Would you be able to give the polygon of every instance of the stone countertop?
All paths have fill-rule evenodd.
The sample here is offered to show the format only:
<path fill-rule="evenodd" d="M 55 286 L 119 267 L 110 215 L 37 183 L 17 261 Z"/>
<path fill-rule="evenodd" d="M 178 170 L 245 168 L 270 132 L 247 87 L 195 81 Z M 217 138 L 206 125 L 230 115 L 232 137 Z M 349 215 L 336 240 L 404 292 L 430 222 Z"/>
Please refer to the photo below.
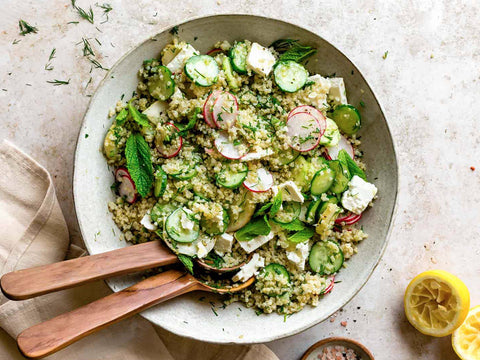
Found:
<path fill-rule="evenodd" d="M 3 12 L 0 36 L 0 107 L 3 113 L 0 123 L 0 139 L 9 139 L 34 157 L 48 169 L 53 176 L 60 202 L 75 242 L 80 243 L 72 199 L 73 157 L 78 131 L 91 94 L 106 73 L 95 67 L 82 55 L 82 38 L 89 38 L 97 59 L 107 69 L 137 43 L 155 34 L 162 28 L 195 16 L 239 12 L 268 16 L 292 22 L 314 31 L 338 47 L 356 64 L 368 80 L 384 109 L 394 137 L 400 169 L 400 189 L 397 213 L 386 253 L 373 275 L 361 292 L 330 321 L 326 321 L 300 334 L 267 344 L 283 359 L 297 359 L 312 343 L 329 336 L 347 336 L 361 341 L 380 359 L 394 358 L 401 359 L 456 359 L 448 338 L 433 338 L 421 335 L 410 326 L 403 315 L 402 296 L 408 281 L 421 271 L 434 268 L 446 269 L 462 278 L 470 289 L 473 306 L 480 303 L 480 136 L 480 125 L 477 102 L 480 91 L 480 34 L 477 20 L 480 15 L 480 3 L 473 1 L 382 1 L 368 0 L 332 2 L 308 0 L 275 1 L 257 0 L 234 1 L 194 0 L 168 2 L 109 0 L 113 10 L 107 14 L 91 0 L 78 0 L 78 5 L 86 9 L 91 3 L 95 16 L 95 25 L 80 19 L 67 0 L 17 2 L 0 0 Z M 38 34 L 19 35 L 18 24 L 20 18 L 39 28 Z M 68 85 L 55 86 L 47 82 L 55 79 L 69 81 Z M 55 57 L 49 61 L 49 56 L 55 47 Z"/>

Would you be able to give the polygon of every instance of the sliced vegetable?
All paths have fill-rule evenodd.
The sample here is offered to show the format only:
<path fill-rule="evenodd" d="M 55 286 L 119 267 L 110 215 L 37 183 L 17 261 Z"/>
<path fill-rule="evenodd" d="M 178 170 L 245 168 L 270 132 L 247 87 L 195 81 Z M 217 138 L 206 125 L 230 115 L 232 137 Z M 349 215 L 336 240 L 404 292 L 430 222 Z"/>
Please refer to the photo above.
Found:
<path fill-rule="evenodd" d="M 325 129 L 315 117 L 308 113 L 304 112 L 299 112 L 288 118 L 287 123 L 287 136 L 289 145 L 295 150 L 302 152 L 306 152 L 314 149 L 319 143 Z"/>
<path fill-rule="evenodd" d="M 188 59 L 185 65 L 185 73 L 196 85 L 206 87 L 215 84 L 218 80 L 219 69 L 216 61 L 213 57 L 206 55 L 197 55 Z"/>
<path fill-rule="evenodd" d="M 287 165 L 296 160 L 300 154 L 301 153 L 291 148 L 287 149 L 289 150 L 284 151 L 280 151 L 278 154 L 278 158 L 281 164 L 283 165 Z"/>
<path fill-rule="evenodd" d="M 214 122 L 216 126 L 221 129 L 227 129 L 234 125 L 238 114 L 238 104 L 237 100 L 235 96 L 228 92 L 222 92 L 217 98 L 214 103 L 212 113 Z"/>
<path fill-rule="evenodd" d="M 183 138 L 180 136 L 178 128 L 172 123 L 167 123 L 157 131 L 156 140 L 156 145 L 157 149 L 162 156 L 166 158 L 170 158 L 176 156 L 180 151 L 182 147 L 183 143 Z"/>
<path fill-rule="evenodd" d="M 356 223 L 361 219 L 362 215 L 363 214 L 358 214 L 348 213 L 346 216 L 340 217 L 335 220 L 336 225 L 337 224 L 341 224 L 343 223 L 346 225 L 352 225 Z"/>
<path fill-rule="evenodd" d="M 248 151 L 245 145 L 241 142 L 237 140 L 231 141 L 227 132 L 221 130 L 218 135 L 214 142 L 215 146 L 221 155 L 228 159 L 237 160 L 243 157 Z"/>
<path fill-rule="evenodd" d="M 239 82 L 233 73 L 231 62 L 230 58 L 225 56 L 222 60 L 222 66 L 227 82 L 231 89 L 235 91 L 238 90 L 239 86 Z"/>
<path fill-rule="evenodd" d="M 282 277 L 282 278 L 286 279 L 286 283 L 280 279 L 277 286 L 271 286 L 267 289 L 261 289 L 259 290 L 269 296 L 274 297 L 280 296 L 290 291 L 291 283 L 290 275 L 287 269 L 283 265 L 276 263 L 270 263 L 261 272 L 260 276 L 265 277 L 270 277 L 274 279 L 278 276 Z"/>
<path fill-rule="evenodd" d="M 313 271 L 322 275 L 329 275 L 335 273 L 340 269 L 343 264 L 344 260 L 344 256 L 339 244 L 333 241 L 330 240 L 326 241 L 321 241 L 314 244 L 310 252 L 309 257 L 309 264 Z"/>
<path fill-rule="evenodd" d="M 316 173 L 312 180 L 310 190 L 312 195 L 320 195 L 328 191 L 332 185 L 335 179 L 335 172 L 328 165 L 324 165 L 324 167 Z"/>
<path fill-rule="evenodd" d="M 337 145 L 341 137 L 341 134 L 338 128 L 338 127 L 334 121 L 328 118 L 326 118 L 326 127 L 325 131 L 320 140 L 320 144 L 323 145 L 332 147 Z"/>
<path fill-rule="evenodd" d="M 176 210 L 175 206 L 169 203 L 167 203 L 157 202 L 151 210 L 150 213 L 150 217 L 153 222 L 158 224 L 160 229 L 161 228 L 163 227 L 163 223 L 166 219 L 172 212 Z"/>
<path fill-rule="evenodd" d="M 178 208 L 172 213 L 168 216 L 165 226 L 166 230 L 169 237 L 174 240 L 178 242 L 182 242 L 186 243 L 191 242 L 197 239 L 199 235 L 199 222 L 195 218 L 191 212 L 183 208 Z"/>
<path fill-rule="evenodd" d="M 228 226 L 229 222 L 229 217 L 228 213 L 224 208 L 222 214 L 222 218 L 219 222 L 219 219 L 213 218 L 215 219 L 207 219 L 209 220 L 202 218 L 200 221 L 200 225 L 205 232 L 211 235 L 214 235 L 223 234 L 226 230 Z"/>
<path fill-rule="evenodd" d="M 331 160 L 335 160 L 338 159 L 338 155 L 341 150 L 345 150 L 350 156 L 353 160 L 354 158 L 354 150 L 352 145 L 345 137 L 341 136 L 337 145 L 333 146 L 328 146 L 327 144 L 326 151 L 327 159 Z"/>
<path fill-rule="evenodd" d="M 268 265 L 263 269 L 263 273 L 268 274 L 272 274 L 281 275 L 290 281 L 290 274 L 284 266 L 280 264 L 274 263 L 272 263 Z"/>
<path fill-rule="evenodd" d="M 192 179 L 196 174 L 197 176 L 197 171 L 196 164 L 193 164 L 193 166 L 191 166 L 183 172 L 182 172 L 179 174 L 172 174 L 172 177 L 178 180 L 187 180 Z"/>
<path fill-rule="evenodd" d="M 175 81 L 174 83 L 172 72 L 165 66 L 160 65 L 151 70 L 157 72 L 149 78 L 147 85 L 149 93 L 156 99 L 164 101 L 168 99 L 173 95 L 175 87 Z"/>
<path fill-rule="evenodd" d="M 352 135 L 356 133 L 360 129 L 361 125 L 361 117 L 359 111 L 355 107 L 351 105 L 344 104 L 336 107 L 331 115 L 333 120 L 334 120 L 341 131 L 348 135 Z"/>
<path fill-rule="evenodd" d="M 220 170 L 216 177 L 216 183 L 221 186 L 232 189 L 239 188 L 237 187 L 241 186 L 246 177 L 248 173 L 248 168 L 246 164 L 242 164 L 241 171 L 236 171 L 232 170 L 231 166 L 228 165 Z"/>
<path fill-rule="evenodd" d="M 256 171 L 250 172 L 243 184 L 247 189 L 253 192 L 265 192 L 269 190 L 273 186 L 274 180 L 272 174 L 264 168 L 258 168 Z"/>
<path fill-rule="evenodd" d="M 247 45 L 243 42 L 236 42 L 229 52 L 229 56 L 231 60 L 232 66 L 235 71 L 240 74 L 247 74 L 247 66 L 246 61 L 248 53 L 248 49 Z"/>
<path fill-rule="evenodd" d="M 166 172 L 161 168 L 159 168 L 155 171 L 154 175 L 155 179 L 154 184 L 154 196 L 158 198 L 162 196 L 164 193 L 166 189 L 167 185 L 167 176 Z"/>
<path fill-rule="evenodd" d="M 297 202 L 284 202 L 281 209 L 277 211 L 277 213 L 273 216 L 272 220 L 277 223 L 282 224 L 287 224 L 292 222 L 297 219 L 300 214 L 301 208 L 301 204 Z"/>
<path fill-rule="evenodd" d="M 335 275 L 331 275 L 328 280 L 329 281 L 325 288 L 322 292 L 322 295 L 325 295 L 332 291 L 334 286 L 335 280 Z"/>
<path fill-rule="evenodd" d="M 318 210 L 317 213 L 317 217 L 319 218 L 321 213 L 322 214 L 325 211 L 329 203 L 330 204 L 337 204 L 339 200 L 338 200 L 336 196 L 327 195 L 328 199 L 328 200 L 323 202 L 321 206 Z"/>
<path fill-rule="evenodd" d="M 227 232 L 231 232 L 236 231 L 245 226 L 250 220 L 255 212 L 255 204 L 251 200 L 251 192 L 247 191 L 248 190 L 243 190 L 244 192 L 243 196 L 240 198 L 240 202 L 233 204 L 242 208 L 241 213 L 235 216 L 229 211 L 229 214 L 231 222 L 226 230 Z"/>
<path fill-rule="evenodd" d="M 287 61 L 281 61 L 276 64 L 274 70 L 274 78 L 276 83 L 282 91 L 293 93 L 301 89 L 305 84 L 307 80 L 308 76 L 308 72 L 304 66 L 292 60 Z"/>
<path fill-rule="evenodd" d="M 222 91 L 220 90 L 215 90 L 208 96 L 204 104 L 203 109 L 203 115 L 205 122 L 211 127 L 216 129 L 216 125 L 213 119 L 213 115 L 212 111 L 214 103 L 218 95 L 222 93 Z"/>
<path fill-rule="evenodd" d="M 217 55 L 218 55 L 218 54 L 223 52 L 224 51 L 220 48 L 214 48 L 210 50 L 205 54 L 213 57 Z"/>
<path fill-rule="evenodd" d="M 324 132 L 326 128 L 326 119 L 325 117 L 319 110 L 312 106 L 306 105 L 301 105 L 296 107 L 288 114 L 288 118 L 298 113 L 305 112 L 315 117 L 319 122 L 323 131 Z"/>
<path fill-rule="evenodd" d="M 137 193 L 135 185 L 128 171 L 125 167 L 121 167 L 116 169 L 115 173 L 115 177 L 118 183 L 120 184 L 118 188 L 119 195 L 123 198 L 130 204 L 132 204 L 136 201 L 137 197 Z"/>
<path fill-rule="evenodd" d="M 312 201 L 309 206 L 306 214 L 305 219 L 307 223 L 312 224 L 316 223 L 318 219 L 317 215 L 319 206 L 320 206 L 322 202 L 321 198 L 316 200 Z"/>
<path fill-rule="evenodd" d="M 348 188 L 348 184 L 350 179 L 350 175 L 347 168 L 340 161 L 336 160 L 332 160 L 329 164 L 330 168 L 335 172 L 335 178 L 332 185 L 329 190 L 334 193 L 337 194 L 344 192 Z"/>

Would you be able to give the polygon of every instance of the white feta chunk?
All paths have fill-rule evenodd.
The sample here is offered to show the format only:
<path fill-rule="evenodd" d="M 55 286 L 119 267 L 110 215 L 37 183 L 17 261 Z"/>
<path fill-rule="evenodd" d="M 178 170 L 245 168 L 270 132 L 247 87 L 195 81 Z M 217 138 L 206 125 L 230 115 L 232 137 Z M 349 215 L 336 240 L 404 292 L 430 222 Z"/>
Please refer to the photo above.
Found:
<path fill-rule="evenodd" d="M 194 220 L 192 220 L 188 214 L 188 212 L 191 212 L 187 209 L 185 209 L 182 212 L 180 220 L 181 224 L 183 229 L 188 230 L 193 230 L 195 224 Z"/>
<path fill-rule="evenodd" d="M 261 235 L 247 241 L 239 241 L 240 246 L 248 253 L 250 253 L 254 251 L 269 241 L 274 238 L 274 232 L 271 231 L 268 235 Z"/>
<path fill-rule="evenodd" d="M 266 149 L 255 152 L 248 153 L 241 158 L 241 161 L 248 161 L 257 160 L 271 155 L 275 152 L 271 149 Z"/>
<path fill-rule="evenodd" d="M 232 248 L 234 237 L 228 233 L 224 233 L 216 237 L 216 241 L 214 249 L 216 253 L 220 256 L 222 256 L 227 253 L 230 253 Z"/>
<path fill-rule="evenodd" d="M 331 86 L 328 95 L 329 99 L 333 100 L 333 103 L 336 105 L 344 104 L 348 104 L 345 86 L 343 78 L 331 78 L 330 80 Z"/>
<path fill-rule="evenodd" d="M 151 218 L 150 216 L 150 212 L 147 212 L 143 218 L 141 219 L 140 224 L 146 228 L 148 230 L 153 231 L 157 230 L 157 225 L 153 223 Z"/>
<path fill-rule="evenodd" d="M 206 246 L 200 241 L 197 245 L 197 250 L 196 255 L 197 253 L 198 258 L 202 258 L 206 256 L 208 253 Z"/>
<path fill-rule="evenodd" d="M 292 181 L 287 181 L 277 186 L 272 187 L 272 189 L 274 196 L 280 191 L 282 191 L 282 201 L 293 201 L 303 203 L 304 199 L 303 195 L 297 185 Z"/>
<path fill-rule="evenodd" d="M 286 251 L 286 255 L 288 260 L 295 264 L 298 270 L 302 270 L 302 272 L 305 268 L 305 262 L 307 259 L 309 255 L 309 249 L 310 251 L 309 243 L 310 242 L 306 241 L 296 245 L 295 249 L 291 251 Z"/>
<path fill-rule="evenodd" d="M 265 77 L 267 77 L 272 70 L 274 65 L 276 61 L 274 56 L 269 49 L 264 47 L 259 44 L 254 42 L 251 46 L 251 48 L 247 56 L 247 60 L 246 60 L 248 68 L 249 68 L 256 73 Z"/>
<path fill-rule="evenodd" d="M 173 73 L 181 73 L 183 70 L 186 61 L 190 58 L 196 55 L 199 55 L 199 52 L 189 44 L 185 43 L 182 47 L 181 49 L 171 61 L 166 64 L 166 67 Z"/>
<path fill-rule="evenodd" d="M 242 266 L 241 267 L 239 272 L 233 276 L 232 280 L 235 282 L 244 282 L 253 276 L 257 275 L 260 269 L 265 266 L 265 259 L 256 253 L 255 253 L 250 261 Z"/>
<path fill-rule="evenodd" d="M 168 119 L 167 117 L 168 103 L 164 101 L 157 100 L 145 110 L 142 113 L 147 116 L 147 117 L 152 123 L 157 124 L 162 120 L 166 121 Z"/>
<path fill-rule="evenodd" d="M 190 243 L 183 243 L 177 242 L 175 248 L 178 253 L 190 256 L 196 256 L 200 258 L 204 257 L 214 248 L 216 241 L 215 237 L 211 237 L 201 234 L 198 239 Z"/>
<path fill-rule="evenodd" d="M 361 178 L 355 174 L 351 180 L 348 185 L 348 190 L 343 193 L 342 200 L 342 204 L 344 208 L 356 214 L 362 213 L 373 199 L 377 193 L 377 189 L 375 185 L 365 181 Z"/>

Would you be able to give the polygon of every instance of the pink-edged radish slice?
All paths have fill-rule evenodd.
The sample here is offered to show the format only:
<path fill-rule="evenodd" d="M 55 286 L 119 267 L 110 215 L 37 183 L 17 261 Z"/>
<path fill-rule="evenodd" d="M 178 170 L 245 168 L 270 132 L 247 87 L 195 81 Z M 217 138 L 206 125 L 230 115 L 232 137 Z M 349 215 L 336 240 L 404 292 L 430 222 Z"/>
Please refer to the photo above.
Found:
<path fill-rule="evenodd" d="M 205 54 L 211 56 L 213 57 L 219 53 L 223 52 L 224 51 L 220 48 L 216 48 L 212 49 Z"/>
<path fill-rule="evenodd" d="M 325 117 L 319 110 L 312 106 L 306 105 L 301 105 L 296 107 L 288 114 L 287 118 L 288 118 L 298 113 L 302 112 L 306 112 L 312 115 L 317 118 L 317 119 L 320 123 L 321 127 L 323 125 L 322 136 L 326 128 L 326 119 Z"/>
<path fill-rule="evenodd" d="M 326 156 L 328 160 L 336 160 L 338 157 L 339 152 L 343 149 L 344 150 L 349 154 L 352 159 L 354 159 L 354 150 L 352 144 L 343 136 L 341 136 L 339 141 L 337 145 L 330 147 L 326 147 Z"/>
<path fill-rule="evenodd" d="M 130 204 L 132 204 L 136 201 L 137 197 L 137 193 L 135 185 L 128 171 L 125 167 L 121 167 L 115 170 L 115 176 L 116 179 L 119 184 L 118 191 L 119 195 L 123 198 Z"/>
<path fill-rule="evenodd" d="M 216 138 L 214 143 L 216 148 L 221 155 L 228 159 L 236 160 L 242 158 L 247 152 L 246 146 L 242 143 L 238 143 L 234 141 L 230 141 L 229 137 L 227 132 L 222 131 L 218 133 L 218 137 Z"/>
<path fill-rule="evenodd" d="M 298 112 L 287 119 L 287 134 L 289 146 L 295 150 L 302 152 L 306 152 L 311 150 L 318 146 L 321 137 L 325 129 L 321 127 L 320 123 L 316 117 L 306 112 Z"/>
<path fill-rule="evenodd" d="M 205 121 L 210 127 L 215 128 L 216 128 L 215 121 L 214 123 L 213 117 L 212 110 L 214 103 L 217 98 L 222 92 L 221 90 L 215 90 L 208 96 L 204 104 L 203 109 L 203 116 Z"/>
<path fill-rule="evenodd" d="M 274 180 L 272 174 L 263 168 L 259 168 L 254 172 L 250 172 L 243 184 L 247 189 L 253 192 L 259 193 L 260 192 L 265 192 L 269 190 L 273 186 Z"/>
<path fill-rule="evenodd" d="M 212 112 L 213 116 L 213 120 L 216 126 L 221 129 L 227 129 L 234 125 L 238 114 L 238 103 L 236 97 L 232 94 L 228 92 L 224 92 L 218 96 L 214 103 Z"/>
<path fill-rule="evenodd" d="M 330 282 L 326 287 L 323 292 L 323 295 L 325 295 L 332 291 L 334 286 L 335 275 L 333 275 L 329 277 Z"/>
<path fill-rule="evenodd" d="M 163 140 L 157 145 L 157 149 L 161 155 L 165 158 L 171 158 L 177 155 L 180 151 L 182 147 L 183 143 L 183 138 L 178 134 L 179 129 L 172 123 L 166 123 L 164 126 L 164 131 L 162 134 Z"/>
<path fill-rule="evenodd" d="M 335 221 L 336 224 L 340 224 L 344 223 L 346 225 L 352 225 L 359 221 L 361 219 L 362 215 L 363 214 L 358 214 L 348 213 L 346 216 L 337 218 Z"/>

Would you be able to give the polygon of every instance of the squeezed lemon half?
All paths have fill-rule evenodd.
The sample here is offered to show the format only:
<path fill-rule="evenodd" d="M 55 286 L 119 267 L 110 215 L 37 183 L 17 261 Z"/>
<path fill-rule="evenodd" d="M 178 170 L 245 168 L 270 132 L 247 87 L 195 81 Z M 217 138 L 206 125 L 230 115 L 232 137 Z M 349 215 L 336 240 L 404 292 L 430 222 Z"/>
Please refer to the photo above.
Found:
<path fill-rule="evenodd" d="M 454 332 L 463 322 L 467 316 L 470 305 L 470 299 L 469 292 L 465 284 L 457 277 L 443 270 L 431 270 L 422 273 L 415 277 L 409 284 L 406 290 L 404 298 L 404 306 L 406 315 L 408 320 L 417 330 L 426 335 L 438 337 L 446 336 Z"/>
<path fill-rule="evenodd" d="M 459 357 L 463 360 L 480 360 L 480 306 L 476 306 L 470 310 L 463 324 L 455 330 L 452 336 L 452 346 Z"/>

